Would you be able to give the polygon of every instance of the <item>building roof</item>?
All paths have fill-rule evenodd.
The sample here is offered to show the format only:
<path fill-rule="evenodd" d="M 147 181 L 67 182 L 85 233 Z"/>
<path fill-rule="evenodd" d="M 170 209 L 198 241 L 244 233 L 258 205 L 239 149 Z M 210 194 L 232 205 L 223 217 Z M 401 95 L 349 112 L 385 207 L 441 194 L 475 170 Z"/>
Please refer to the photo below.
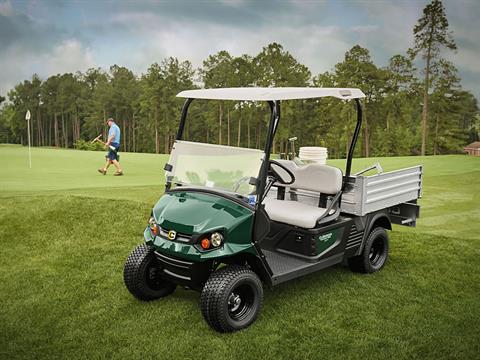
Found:
<path fill-rule="evenodd" d="M 464 147 L 464 149 L 480 149 L 480 141 L 476 141 L 478 142 L 474 142 Z"/>
<path fill-rule="evenodd" d="M 208 89 L 188 90 L 180 92 L 176 97 L 200 99 L 225 100 L 250 101 L 269 101 L 282 100 L 303 99 L 327 97 L 334 97 L 346 100 L 366 97 L 361 90 L 354 88 L 325 88 L 303 87 L 285 87 L 273 88 L 251 87 L 244 87 L 242 88 L 224 88 Z"/>

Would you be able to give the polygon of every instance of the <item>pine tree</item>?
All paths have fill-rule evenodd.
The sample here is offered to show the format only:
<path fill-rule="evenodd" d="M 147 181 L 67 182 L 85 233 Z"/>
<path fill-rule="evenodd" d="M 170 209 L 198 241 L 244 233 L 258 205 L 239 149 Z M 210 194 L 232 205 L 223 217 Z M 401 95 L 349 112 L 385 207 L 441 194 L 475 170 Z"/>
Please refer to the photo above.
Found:
<path fill-rule="evenodd" d="M 412 58 L 420 55 L 425 61 L 424 76 L 423 105 L 421 126 L 422 136 L 421 155 L 425 155 L 426 151 L 428 114 L 429 90 L 431 86 L 431 81 L 432 69 L 437 65 L 440 60 L 440 52 L 443 47 L 452 50 L 456 50 L 456 45 L 451 32 L 448 27 L 449 26 L 444 6 L 440 0 L 434 0 L 423 9 L 423 16 L 419 19 L 418 23 L 414 28 L 414 47 L 408 51 Z"/>

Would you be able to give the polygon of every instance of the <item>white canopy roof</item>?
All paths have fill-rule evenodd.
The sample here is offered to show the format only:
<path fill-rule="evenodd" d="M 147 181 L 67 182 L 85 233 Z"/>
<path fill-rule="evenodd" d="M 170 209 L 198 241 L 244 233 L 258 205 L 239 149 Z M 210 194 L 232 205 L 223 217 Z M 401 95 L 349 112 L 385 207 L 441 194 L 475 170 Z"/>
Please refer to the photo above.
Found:
<path fill-rule="evenodd" d="M 244 87 L 242 88 L 224 88 L 208 89 L 188 90 L 180 92 L 176 97 L 200 99 L 225 100 L 252 101 L 272 101 L 279 100 L 304 99 L 326 97 L 332 96 L 341 99 L 346 99 L 365 98 L 364 92 L 356 88 L 325 88 L 303 87 L 286 87 L 272 88 L 250 87 Z"/>

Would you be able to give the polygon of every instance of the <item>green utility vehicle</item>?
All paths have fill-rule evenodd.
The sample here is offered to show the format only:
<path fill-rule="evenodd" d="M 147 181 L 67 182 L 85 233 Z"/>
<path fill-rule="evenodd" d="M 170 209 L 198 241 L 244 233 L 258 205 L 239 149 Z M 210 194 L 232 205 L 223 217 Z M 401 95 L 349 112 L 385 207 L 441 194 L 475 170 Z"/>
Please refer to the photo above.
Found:
<path fill-rule="evenodd" d="M 144 243 L 133 250 L 125 263 L 124 278 L 126 287 L 136 298 L 147 301 L 168 296 L 179 286 L 201 291 L 200 304 L 203 317 L 211 327 L 220 332 L 230 332 L 245 328 L 255 321 L 261 309 L 264 285 L 271 287 L 340 263 L 348 264 L 354 272 L 373 273 L 381 269 L 387 260 L 389 246 L 387 230 L 392 230 L 392 223 L 414 226 L 419 213 L 417 201 L 421 194 L 422 170 L 420 166 L 384 173 L 378 164 L 356 174 L 351 174 L 352 157 L 362 123 L 362 110 L 360 100 L 364 95 L 359 89 L 319 88 L 230 88 L 181 91 L 177 96 L 186 98 L 175 143 L 166 166 L 166 191 L 154 207 L 144 234 Z M 280 120 L 281 100 L 308 99 L 334 96 L 350 106 L 351 100 L 356 104 L 357 122 L 349 149 L 344 175 L 340 169 L 315 162 L 271 158 L 272 145 Z M 196 99 L 205 99 L 242 102 L 266 102 L 271 110 L 264 150 L 182 141 L 189 105 Z M 375 167 L 379 173 L 369 176 L 362 175 Z"/>

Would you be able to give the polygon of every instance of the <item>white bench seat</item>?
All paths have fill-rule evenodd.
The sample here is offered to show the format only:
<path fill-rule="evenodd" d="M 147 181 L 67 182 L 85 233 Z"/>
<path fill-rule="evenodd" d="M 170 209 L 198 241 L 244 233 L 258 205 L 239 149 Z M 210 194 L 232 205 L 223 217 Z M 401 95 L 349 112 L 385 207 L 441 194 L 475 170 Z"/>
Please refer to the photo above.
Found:
<path fill-rule="evenodd" d="M 284 200 L 280 200 L 272 198 L 266 198 L 264 202 L 265 208 L 266 211 L 271 220 L 288 224 L 304 228 L 314 228 L 319 218 L 320 218 L 325 214 L 326 210 L 325 208 L 316 207 L 296 201 Z"/>
<path fill-rule="evenodd" d="M 340 193 L 342 185 L 342 173 L 340 169 L 324 165 L 314 163 L 303 166 L 297 166 L 293 161 L 283 160 L 276 160 L 293 172 L 295 179 L 294 183 L 287 186 L 299 190 L 306 190 L 328 195 L 334 196 Z M 318 221 L 325 215 L 331 215 L 336 214 L 335 219 L 340 212 L 335 209 L 331 209 L 330 214 L 325 214 L 327 209 L 293 200 L 281 200 L 271 197 L 267 197 L 264 201 L 265 209 L 268 215 L 271 220 L 309 229 L 316 227 Z M 276 184 L 278 187 L 282 184 Z"/>

